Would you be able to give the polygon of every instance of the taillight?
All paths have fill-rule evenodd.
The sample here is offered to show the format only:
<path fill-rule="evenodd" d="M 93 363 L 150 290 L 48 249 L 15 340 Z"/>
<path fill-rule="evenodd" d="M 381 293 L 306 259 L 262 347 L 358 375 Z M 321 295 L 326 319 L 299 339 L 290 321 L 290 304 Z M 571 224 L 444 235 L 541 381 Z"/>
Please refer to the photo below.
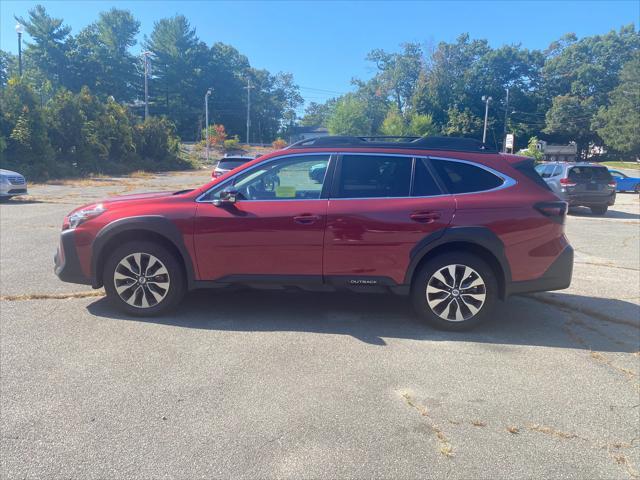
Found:
<path fill-rule="evenodd" d="M 220 174 L 214 170 L 212 173 L 212 178 L 214 178 L 214 179 L 218 177 L 219 175 L 220 177 Z"/>
<path fill-rule="evenodd" d="M 568 178 L 563 178 L 561 179 L 560 180 L 560 184 L 565 187 L 574 187 L 577 185 L 576 182 L 573 181 Z"/>
<path fill-rule="evenodd" d="M 615 180 L 608 182 L 608 186 L 612 188 L 615 188 L 617 184 Z"/>
<path fill-rule="evenodd" d="M 544 215 L 548 217 L 554 221 L 558 223 L 564 223 L 568 210 L 568 202 L 541 202 L 534 205 L 534 208 Z"/>

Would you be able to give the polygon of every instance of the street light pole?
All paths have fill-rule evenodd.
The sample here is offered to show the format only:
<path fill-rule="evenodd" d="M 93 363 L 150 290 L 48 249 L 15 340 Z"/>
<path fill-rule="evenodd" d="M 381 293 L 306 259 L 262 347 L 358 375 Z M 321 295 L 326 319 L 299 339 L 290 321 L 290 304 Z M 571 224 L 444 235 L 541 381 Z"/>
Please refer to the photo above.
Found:
<path fill-rule="evenodd" d="M 145 113 L 145 120 L 146 122 L 149 116 L 148 99 L 148 74 L 149 72 L 148 57 L 151 53 L 150 51 L 146 51 L 142 53 L 144 64 L 144 91 Z"/>
<path fill-rule="evenodd" d="M 205 120 L 206 142 L 206 154 L 207 164 L 209 161 L 209 123 L 208 100 L 212 92 L 212 89 L 210 88 L 206 91 L 205 98 Z"/>
<path fill-rule="evenodd" d="M 486 135 L 487 131 L 488 115 L 489 103 L 492 99 L 492 97 L 488 96 L 482 96 L 482 101 L 486 102 L 485 103 L 485 114 L 484 121 L 483 138 L 482 140 L 483 144 L 486 143 Z"/>
<path fill-rule="evenodd" d="M 19 75 L 21 78 L 22 74 L 22 54 L 21 43 L 22 35 L 24 31 L 24 27 L 21 23 L 17 23 L 15 27 L 15 30 L 17 34 L 18 38 L 18 45 Z"/>
<path fill-rule="evenodd" d="M 503 136 L 503 152 L 505 153 L 507 152 L 506 143 L 507 128 L 508 116 L 509 93 L 509 88 L 506 88 L 506 92 L 505 113 L 504 121 Z"/>
<path fill-rule="evenodd" d="M 247 78 L 247 87 L 245 87 L 247 90 L 247 107 L 246 130 L 246 143 L 249 144 L 250 134 L 250 103 L 251 101 L 250 92 L 253 87 L 250 82 L 250 78 Z"/>

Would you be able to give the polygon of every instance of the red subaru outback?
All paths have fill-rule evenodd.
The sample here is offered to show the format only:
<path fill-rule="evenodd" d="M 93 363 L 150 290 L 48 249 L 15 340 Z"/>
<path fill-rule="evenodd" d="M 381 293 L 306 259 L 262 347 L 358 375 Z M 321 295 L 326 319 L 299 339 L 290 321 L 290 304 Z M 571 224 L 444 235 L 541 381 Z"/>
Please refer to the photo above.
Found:
<path fill-rule="evenodd" d="M 437 137 L 391 142 L 362 137 L 327 137 L 303 141 L 257 159 L 194 190 L 115 197 L 74 210 L 65 218 L 54 269 L 61 280 L 104 287 L 112 304 L 133 315 L 157 315 L 178 304 L 187 290 L 240 284 L 250 286 L 265 284 L 313 290 L 346 289 L 360 291 L 387 291 L 410 295 L 417 312 L 437 327 L 458 330 L 474 326 L 488 316 L 496 301 L 519 293 L 568 288 L 572 277 L 573 252 L 563 232 L 567 206 L 554 195 L 534 170 L 531 159 L 494 152 L 475 140 Z"/>

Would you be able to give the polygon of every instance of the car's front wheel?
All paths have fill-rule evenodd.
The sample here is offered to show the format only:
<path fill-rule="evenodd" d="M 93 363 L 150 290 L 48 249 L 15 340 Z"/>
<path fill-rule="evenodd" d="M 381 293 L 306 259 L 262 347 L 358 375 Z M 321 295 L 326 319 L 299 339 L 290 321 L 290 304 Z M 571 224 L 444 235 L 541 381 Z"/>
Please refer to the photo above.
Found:
<path fill-rule="evenodd" d="M 416 312 L 437 328 L 455 331 L 466 330 L 479 324 L 488 316 L 494 305 L 497 297 L 497 283 L 494 272 L 488 264 L 478 256 L 463 252 L 453 252 L 440 255 L 426 262 L 417 273 L 412 284 L 412 300 Z"/>
<path fill-rule="evenodd" d="M 177 305 L 183 297 L 185 290 L 185 279 L 182 267 L 173 253 L 160 244 L 144 241 L 137 241 L 124 244 L 114 250 L 108 258 L 105 264 L 103 276 L 103 282 L 108 299 L 118 308 L 130 314 L 140 316 L 151 316 L 160 314 Z"/>

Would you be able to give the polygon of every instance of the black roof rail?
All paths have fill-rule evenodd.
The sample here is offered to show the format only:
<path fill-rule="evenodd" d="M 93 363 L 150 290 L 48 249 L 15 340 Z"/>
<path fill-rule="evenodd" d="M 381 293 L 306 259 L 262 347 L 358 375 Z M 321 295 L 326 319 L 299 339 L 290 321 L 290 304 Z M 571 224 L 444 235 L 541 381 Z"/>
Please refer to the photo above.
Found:
<path fill-rule="evenodd" d="M 304 139 L 289 145 L 286 149 L 301 148 L 323 148 L 328 147 L 359 148 L 381 148 L 433 150 L 439 150 L 484 153 L 494 153 L 498 152 L 476 139 L 460 137 L 443 137 L 439 136 L 427 137 L 401 136 L 325 136 L 308 139 Z"/>

